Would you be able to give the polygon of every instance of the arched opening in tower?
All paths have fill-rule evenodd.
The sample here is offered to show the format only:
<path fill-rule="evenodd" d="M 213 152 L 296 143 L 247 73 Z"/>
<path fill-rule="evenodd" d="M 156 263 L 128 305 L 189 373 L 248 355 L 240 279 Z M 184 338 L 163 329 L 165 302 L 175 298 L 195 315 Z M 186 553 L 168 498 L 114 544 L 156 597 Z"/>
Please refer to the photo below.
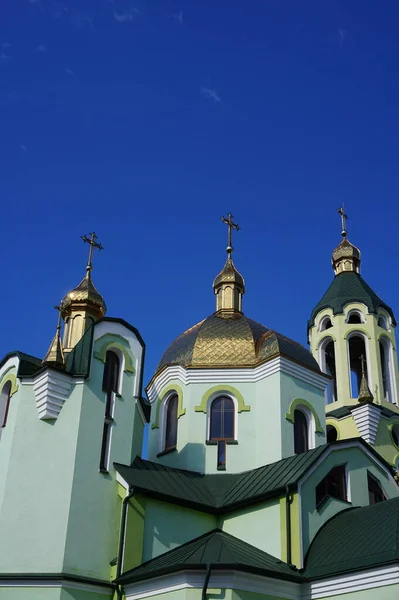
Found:
<path fill-rule="evenodd" d="M 353 335 L 348 341 L 349 364 L 350 374 L 350 378 L 351 398 L 358 398 L 360 388 L 362 373 L 362 357 L 366 358 L 366 347 L 364 338 L 360 335 Z M 368 380 L 367 364 L 367 360 L 364 360 L 364 366 L 366 379 Z"/>

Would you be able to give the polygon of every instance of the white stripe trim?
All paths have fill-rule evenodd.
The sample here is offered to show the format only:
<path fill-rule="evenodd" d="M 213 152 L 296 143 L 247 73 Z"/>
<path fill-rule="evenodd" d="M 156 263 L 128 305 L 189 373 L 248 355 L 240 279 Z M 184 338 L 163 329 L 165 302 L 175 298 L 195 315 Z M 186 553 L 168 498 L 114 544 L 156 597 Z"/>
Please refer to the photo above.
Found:
<path fill-rule="evenodd" d="M 254 368 L 202 369 L 186 369 L 180 366 L 169 366 L 156 377 L 148 388 L 147 393 L 151 403 L 155 401 L 164 387 L 174 381 L 179 380 L 184 386 L 193 383 L 224 383 L 257 382 L 278 372 L 282 372 L 295 377 L 323 391 L 325 390 L 329 382 L 328 376 L 316 373 L 311 370 L 296 363 L 284 357 L 279 356 Z"/>
<path fill-rule="evenodd" d="M 375 568 L 360 572 L 328 578 L 309 583 L 298 583 L 236 571 L 218 571 L 211 574 L 208 589 L 232 589 L 262 594 L 268 595 L 289 600 L 314 600 L 381 587 L 399 585 L 399 565 Z M 183 589 L 202 589 L 206 574 L 204 570 L 200 572 L 186 571 L 125 586 L 126 600 L 139 600 Z"/>

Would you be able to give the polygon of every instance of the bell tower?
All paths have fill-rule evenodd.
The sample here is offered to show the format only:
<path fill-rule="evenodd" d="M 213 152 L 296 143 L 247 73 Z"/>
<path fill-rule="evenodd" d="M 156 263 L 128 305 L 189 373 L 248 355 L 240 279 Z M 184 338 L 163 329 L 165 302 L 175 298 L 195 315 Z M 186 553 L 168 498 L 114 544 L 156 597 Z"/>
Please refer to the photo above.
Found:
<path fill-rule="evenodd" d="M 392 310 L 373 290 L 360 275 L 361 251 L 349 241 L 347 233 L 347 216 L 342 206 L 338 211 L 341 218 L 341 241 L 332 254 L 332 265 L 334 272 L 334 279 L 324 295 L 312 311 L 308 326 L 308 337 L 312 354 L 318 362 L 322 371 L 330 375 L 331 379 L 326 395 L 326 410 L 330 432 L 330 440 L 360 435 L 370 443 L 376 443 L 381 414 L 399 416 L 399 382 L 395 334 L 396 320 Z M 336 421 L 350 416 L 356 427 L 340 424 Z M 391 436 L 387 435 L 385 441 L 394 446 Z"/>

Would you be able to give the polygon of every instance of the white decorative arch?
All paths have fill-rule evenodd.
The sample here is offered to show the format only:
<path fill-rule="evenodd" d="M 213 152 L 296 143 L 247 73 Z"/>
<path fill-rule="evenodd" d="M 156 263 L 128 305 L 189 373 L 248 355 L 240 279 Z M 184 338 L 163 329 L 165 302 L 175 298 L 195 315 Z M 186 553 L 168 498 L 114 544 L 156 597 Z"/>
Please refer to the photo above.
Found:
<path fill-rule="evenodd" d="M 366 318 L 362 311 L 358 308 L 353 308 L 348 311 L 346 315 L 345 322 L 346 323 L 352 325 L 356 324 L 354 323 L 349 323 L 349 319 L 352 315 L 356 315 L 359 316 L 361 324 L 363 324 L 366 322 Z"/>
<path fill-rule="evenodd" d="M 394 359 L 392 342 L 387 335 L 382 334 L 378 338 L 379 345 L 383 345 L 384 353 L 384 360 L 385 364 L 382 364 L 382 360 L 380 346 L 379 347 L 379 358 L 381 362 L 381 376 L 385 372 L 387 376 L 386 389 L 386 396 L 384 393 L 384 389 L 383 387 L 384 400 L 397 405 L 397 393 L 395 377 Z"/>

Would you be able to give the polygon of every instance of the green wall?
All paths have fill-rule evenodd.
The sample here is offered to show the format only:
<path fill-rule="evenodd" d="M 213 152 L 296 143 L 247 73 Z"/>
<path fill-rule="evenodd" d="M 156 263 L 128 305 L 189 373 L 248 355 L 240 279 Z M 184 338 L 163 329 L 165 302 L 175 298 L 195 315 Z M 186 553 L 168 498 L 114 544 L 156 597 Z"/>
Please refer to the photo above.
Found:
<path fill-rule="evenodd" d="M 231 513 L 225 516 L 220 517 L 218 525 L 224 531 L 278 558 L 282 558 L 281 530 L 280 529 L 280 501 L 278 499 L 266 502 Z"/>
<path fill-rule="evenodd" d="M 217 526 L 217 520 L 215 516 L 163 502 L 147 499 L 145 505 L 144 543 L 143 554 L 143 561 L 146 561 L 196 538 L 213 529 Z"/>

